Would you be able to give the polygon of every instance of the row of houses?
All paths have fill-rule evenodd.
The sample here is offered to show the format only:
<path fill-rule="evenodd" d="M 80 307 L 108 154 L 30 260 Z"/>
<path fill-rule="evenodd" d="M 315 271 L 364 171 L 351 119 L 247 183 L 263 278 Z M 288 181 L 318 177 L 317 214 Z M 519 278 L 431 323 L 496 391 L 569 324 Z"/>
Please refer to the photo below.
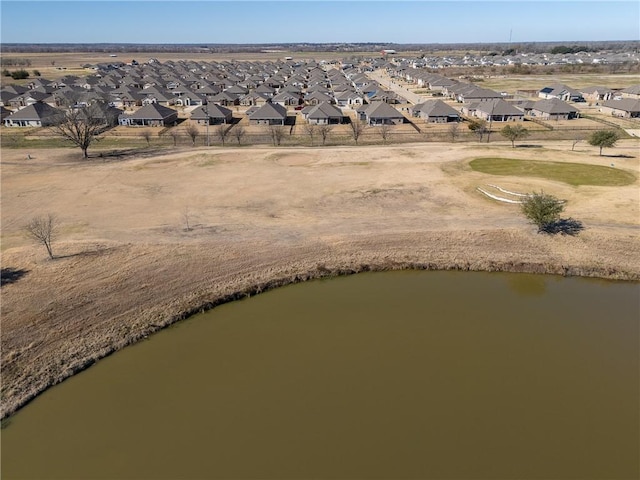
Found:
<path fill-rule="evenodd" d="M 295 110 L 311 123 L 342 123 L 347 117 L 340 108 L 349 108 L 355 111 L 357 117 L 373 125 L 405 122 L 405 117 L 391 105 L 407 101 L 386 90 L 366 75 L 372 63 L 326 67 L 313 62 L 278 61 L 274 62 L 154 62 L 133 65 L 105 65 L 93 75 L 83 78 L 69 76 L 56 81 L 37 78 L 27 87 L 9 85 L 1 89 L 2 116 L 6 126 L 45 126 L 60 108 L 80 108 L 99 102 L 124 111 L 119 113 L 118 124 L 127 126 L 172 125 L 177 121 L 178 113 L 174 108 L 189 107 L 191 120 L 201 124 L 229 123 L 233 121 L 233 109 L 244 108 L 252 124 L 284 124 L 287 120 L 287 109 Z M 374 64 L 376 68 L 385 68 L 392 76 L 401 77 L 462 105 L 459 111 L 439 99 L 414 105 L 407 109 L 411 116 L 438 123 L 457 121 L 464 115 L 499 121 L 517 121 L 528 116 L 543 119 L 570 119 L 578 117 L 578 110 L 567 102 L 597 99 L 603 112 L 616 116 L 635 118 L 639 116 L 637 99 L 640 99 L 640 85 L 619 90 L 596 86 L 578 90 L 560 84 L 544 87 L 537 92 L 540 101 L 508 103 L 502 93 L 420 69 L 399 69 L 388 62 Z"/>
<path fill-rule="evenodd" d="M 344 116 L 339 108 L 355 108 L 379 102 L 397 103 L 402 100 L 356 69 L 324 69 L 314 62 L 165 62 L 155 61 L 136 65 L 116 64 L 104 65 L 93 74 L 85 78 L 68 76 L 54 82 L 41 78 L 34 79 L 28 87 L 9 86 L 2 89 L 1 106 L 24 110 L 20 115 L 5 118 L 5 125 L 20 126 L 43 124 L 45 113 L 43 107 L 24 109 L 35 104 L 47 104 L 54 108 L 78 108 L 100 102 L 125 110 L 118 121 L 122 125 L 155 125 L 161 122 L 166 125 L 175 122 L 176 114 L 167 110 L 149 106 L 156 105 L 171 109 L 183 107 L 197 108 L 190 114 L 197 123 L 217 123 L 230 121 L 229 109 L 246 108 L 251 122 L 282 122 L 281 107 L 299 110 L 305 118 L 318 123 L 343 121 Z"/>

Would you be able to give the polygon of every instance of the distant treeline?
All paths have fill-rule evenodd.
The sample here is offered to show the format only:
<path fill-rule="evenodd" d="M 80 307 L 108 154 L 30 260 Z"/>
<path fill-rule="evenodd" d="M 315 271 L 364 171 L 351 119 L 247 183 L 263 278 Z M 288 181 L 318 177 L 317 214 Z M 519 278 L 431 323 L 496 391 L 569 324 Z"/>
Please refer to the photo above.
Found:
<path fill-rule="evenodd" d="M 31 62 L 29 59 L 17 58 L 0 58 L 0 66 L 3 67 L 9 67 L 18 66 L 22 67 L 27 66 L 25 67 L 31 66 Z"/>
<path fill-rule="evenodd" d="M 404 44 L 375 42 L 357 43 L 294 43 L 272 44 L 137 44 L 115 43 L 81 44 L 50 43 L 46 44 L 25 44 L 9 43 L 3 44 L 3 53 L 92 52 L 116 53 L 121 52 L 162 53 L 256 53 L 266 50 L 272 50 L 311 52 L 345 52 L 380 51 L 384 49 L 392 49 L 398 51 L 432 52 L 457 50 L 462 51 L 495 51 L 500 52 L 511 51 L 519 53 L 575 53 L 581 51 L 639 51 L 640 42 L 633 40 L 628 41 L 591 41 L 567 46 L 566 42 L 470 43 L 456 43 Z"/>

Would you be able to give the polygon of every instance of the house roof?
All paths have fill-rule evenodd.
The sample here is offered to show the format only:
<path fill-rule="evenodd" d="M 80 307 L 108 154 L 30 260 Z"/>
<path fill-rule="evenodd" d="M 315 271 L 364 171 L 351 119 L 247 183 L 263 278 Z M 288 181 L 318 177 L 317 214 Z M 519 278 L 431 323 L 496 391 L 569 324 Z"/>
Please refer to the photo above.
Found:
<path fill-rule="evenodd" d="M 592 94 L 596 93 L 600 94 L 613 93 L 613 90 L 607 87 L 601 86 L 592 86 L 590 87 L 582 88 L 581 93 L 586 94 Z"/>
<path fill-rule="evenodd" d="M 636 95 L 640 94 L 640 84 L 638 85 L 633 85 L 622 90 L 623 93 L 635 94 Z"/>
<path fill-rule="evenodd" d="M 177 111 L 173 109 L 160 105 L 156 103 L 152 103 L 142 107 L 132 114 L 129 118 L 135 119 L 156 120 L 163 120 L 170 117 L 175 114 L 177 115 Z"/>
<path fill-rule="evenodd" d="M 314 119 L 339 118 L 341 118 L 344 116 L 341 110 L 333 105 L 327 102 L 323 102 L 315 106 L 311 107 L 307 114 L 307 118 Z"/>
<path fill-rule="evenodd" d="M 389 104 L 379 101 L 381 102 L 374 102 L 368 105 L 364 112 L 367 117 L 371 119 L 384 118 L 404 118 L 404 116 Z"/>
<path fill-rule="evenodd" d="M 249 115 L 251 120 L 271 120 L 273 119 L 282 120 L 286 119 L 287 113 L 287 109 L 283 106 L 279 104 L 275 103 L 266 103 L 255 111 Z"/>
<path fill-rule="evenodd" d="M 541 100 L 534 103 L 531 107 L 534 110 L 550 114 L 578 113 L 578 109 L 572 106 L 557 98 L 551 98 L 549 99 Z"/>
<path fill-rule="evenodd" d="M 232 116 L 232 110 L 226 108 L 215 104 L 210 104 L 202 106 L 195 109 L 191 112 L 190 118 L 197 120 L 205 120 L 207 117 L 217 119 L 226 119 Z"/>
<path fill-rule="evenodd" d="M 603 106 L 631 113 L 632 112 L 640 112 L 640 99 L 628 98 L 623 98 L 618 100 L 611 100 L 603 102 Z"/>
<path fill-rule="evenodd" d="M 7 117 L 5 117 L 9 120 L 36 121 L 45 119 L 60 115 L 62 111 L 45 103 L 37 102 L 16 111 Z"/>
<path fill-rule="evenodd" d="M 502 99 L 494 99 L 477 102 L 470 106 L 470 109 L 474 109 L 490 115 L 499 115 L 522 116 L 524 115 L 522 111 Z"/>
<path fill-rule="evenodd" d="M 430 117 L 457 116 L 459 116 L 459 114 L 454 108 L 440 100 L 436 99 L 437 100 L 430 100 L 420 104 L 415 105 L 413 108 L 414 111 L 418 111 Z"/>
<path fill-rule="evenodd" d="M 543 88 L 539 92 L 555 96 L 563 95 L 561 94 L 565 93 L 569 93 L 571 96 L 575 95 L 579 96 L 580 92 L 566 85 L 562 84 L 555 84 Z"/>

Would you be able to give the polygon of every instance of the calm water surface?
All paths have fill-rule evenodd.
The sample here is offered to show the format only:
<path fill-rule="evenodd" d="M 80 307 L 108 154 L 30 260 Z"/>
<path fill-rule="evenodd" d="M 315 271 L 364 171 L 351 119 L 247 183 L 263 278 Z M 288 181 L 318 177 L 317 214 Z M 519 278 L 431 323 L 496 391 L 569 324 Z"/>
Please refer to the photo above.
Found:
<path fill-rule="evenodd" d="M 298 284 L 227 305 L 184 321 L 110 357 L 42 395 L 18 413 L 2 431 L 2 478 L 75 479 L 299 478 L 578 479 L 634 479 L 640 477 L 639 356 L 639 284 L 544 276 L 448 272 L 392 272 L 369 274 Z"/>

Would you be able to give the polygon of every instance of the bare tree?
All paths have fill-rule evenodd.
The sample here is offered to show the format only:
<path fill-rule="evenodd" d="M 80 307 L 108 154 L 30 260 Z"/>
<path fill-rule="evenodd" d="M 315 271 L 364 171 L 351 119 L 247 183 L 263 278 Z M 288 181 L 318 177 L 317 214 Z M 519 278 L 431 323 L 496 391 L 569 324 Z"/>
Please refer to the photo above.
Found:
<path fill-rule="evenodd" d="M 572 141 L 572 149 L 570 150 L 574 151 L 577 144 L 581 142 L 583 140 L 582 136 L 577 135 L 576 137 L 575 135 Z"/>
<path fill-rule="evenodd" d="M 147 146 L 151 145 L 150 144 L 150 142 L 152 135 L 151 131 L 147 130 L 143 130 L 140 132 L 140 136 L 147 141 Z"/>
<path fill-rule="evenodd" d="M 88 149 L 97 137 L 106 130 L 113 125 L 112 112 L 114 111 L 106 104 L 98 102 L 85 107 L 70 108 L 54 118 L 51 127 L 53 131 L 71 142 L 82 150 L 84 159 L 88 158 Z"/>
<path fill-rule="evenodd" d="M 231 132 L 233 136 L 236 140 L 239 146 L 241 143 L 246 134 L 246 132 L 243 126 L 241 125 L 236 125 L 232 128 Z"/>
<path fill-rule="evenodd" d="M 188 204 L 185 204 L 182 209 L 181 212 L 181 216 L 184 222 L 186 227 L 186 231 L 191 231 L 190 221 L 191 217 L 191 214 L 190 209 Z"/>
<path fill-rule="evenodd" d="M 325 124 L 319 126 L 318 130 L 320 135 L 322 139 L 322 145 L 325 145 L 328 137 L 330 133 L 333 129 L 333 125 Z"/>
<path fill-rule="evenodd" d="M 309 135 L 311 142 L 311 147 L 312 145 L 313 147 L 315 134 L 317 133 L 317 125 L 315 124 L 308 123 L 304 125 L 304 129 L 307 134 Z"/>
<path fill-rule="evenodd" d="M 448 129 L 447 134 L 449 138 L 452 143 L 455 143 L 460 134 L 459 129 L 459 124 L 458 122 L 454 122 L 452 123 L 451 123 Z"/>
<path fill-rule="evenodd" d="M 279 146 L 286 133 L 284 125 L 269 125 L 268 128 L 269 134 L 272 140 L 274 146 Z"/>
<path fill-rule="evenodd" d="M 185 130 L 187 134 L 191 139 L 193 147 L 194 145 L 195 147 L 197 137 L 198 137 L 200 133 L 198 128 L 195 125 L 191 124 L 185 128 Z"/>
<path fill-rule="evenodd" d="M 383 124 L 378 127 L 378 131 L 382 139 L 384 144 L 386 144 L 389 137 L 391 133 L 392 125 L 390 124 L 384 123 L 386 124 Z"/>
<path fill-rule="evenodd" d="M 177 141 L 179 136 L 179 132 L 178 131 L 174 129 L 170 129 L 168 132 L 168 135 L 172 138 L 174 147 L 177 146 Z"/>
<path fill-rule="evenodd" d="M 368 126 L 367 124 L 361 121 L 357 120 L 350 122 L 352 137 L 357 146 L 360 137 Z"/>
<path fill-rule="evenodd" d="M 55 215 L 49 212 L 47 215 L 41 215 L 32 218 L 28 224 L 24 227 L 27 234 L 31 239 L 45 246 L 45 247 L 51 260 L 54 258 L 52 247 L 52 242 L 55 238 L 57 227 L 57 219 Z"/>
<path fill-rule="evenodd" d="M 226 138 L 228 137 L 229 133 L 229 126 L 226 124 L 221 124 L 216 127 L 215 132 L 216 136 L 220 139 L 223 147 L 225 144 Z"/>

